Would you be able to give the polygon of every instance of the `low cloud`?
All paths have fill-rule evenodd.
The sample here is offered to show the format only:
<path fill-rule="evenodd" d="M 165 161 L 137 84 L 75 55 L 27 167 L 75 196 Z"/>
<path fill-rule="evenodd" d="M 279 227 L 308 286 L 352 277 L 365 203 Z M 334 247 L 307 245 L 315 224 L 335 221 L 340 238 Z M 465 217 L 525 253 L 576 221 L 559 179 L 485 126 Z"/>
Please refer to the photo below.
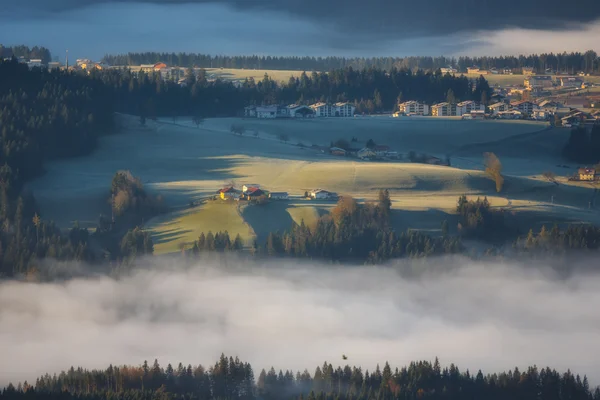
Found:
<path fill-rule="evenodd" d="M 412 360 L 441 358 L 442 364 L 457 363 L 462 370 L 493 372 L 536 364 L 588 375 L 593 384 L 600 383 L 600 370 L 594 350 L 600 333 L 600 318 L 598 314 L 600 273 L 583 272 L 561 279 L 545 266 L 487 263 L 445 258 L 387 268 L 313 265 L 283 261 L 260 265 L 247 264 L 235 269 L 236 259 L 202 262 L 192 267 L 151 265 L 118 280 L 102 276 L 81 277 L 58 283 L 2 282 L 0 288 L 0 384 L 34 379 L 41 374 L 58 372 L 69 367 L 103 368 L 111 364 L 138 364 L 158 358 L 163 366 L 169 363 L 211 364 L 223 352 L 251 362 L 256 372 L 273 365 L 276 369 L 313 370 L 325 360 L 337 364 L 359 365 L 370 369 L 387 360 L 394 366 L 401 366 Z M 409 267 L 426 272 L 416 274 L 399 273 Z M 340 359 L 346 353 L 348 361 Z"/>

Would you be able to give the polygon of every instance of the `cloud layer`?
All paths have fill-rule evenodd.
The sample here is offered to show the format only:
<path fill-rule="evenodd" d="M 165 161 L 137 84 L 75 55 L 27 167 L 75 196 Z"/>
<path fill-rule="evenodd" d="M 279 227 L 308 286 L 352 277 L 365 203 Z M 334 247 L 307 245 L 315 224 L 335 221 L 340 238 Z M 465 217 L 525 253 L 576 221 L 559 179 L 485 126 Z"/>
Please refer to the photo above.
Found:
<path fill-rule="evenodd" d="M 223 352 L 251 362 L 255 370 L 269 367 L 313 370 L 325 360 L 341 365 L 341 354 L 349 355 L 348 363 L 370 369 L 387 360 L 397 367 L 412 360 L 440 358 L 443 363 L 455 362 L 462 368 L 491 372 L 536 364 L 587 374 L 594 385 L 600 382 L 600 370 L 594 350 L 600 331 L 600 318 L 598 314 L 600 275 L 583 274 L 562 281 L 533 266 L 475 263 L 461 259 L 438 259 L 416 267 L 430 271 L 411 277 L 400 274 L 393 268 L 338 267 L 298 264 L 247 265 L 237 270 L 225 267 L 223 262 L 205 262 L 190 268 L 154 265 L 119 280 L 102 277 L 77 278 L 63 283 L 40 284 L 4 281 L 0 288 L 0 385 L 8 381 L 33 380 L 42 373 L 58 371 L 79 365 L 89 368 L 125 363 L 138 365 L 144 360 L 159 359 L 163 365 L 177 362 L 210 364 Z"/>
<path fill-rule="evenodd" d="M 462 31 L 495 30 L 506 28 L 551 29 L 558 29 L 577 24 L 594 21 L 600 17 L 600 3 L 596 0 L 579 0 L 576 7 L 566 7 L 563 0 L 546 0 L 542 5 L 538 2 L 525 2 L 518 0 L 506 0 L 500 4 L 494 1 L 484 0 L 457 0 L 449 2 L 441 2 L 437 0 L 422 0 L 417 2 L 410 0 L 331 0 L 326 2 L 318 0 L 123 0 L 23 0 L 9 4 L 7 9 L 62 11 L 94 5 L 122 3 L 149 3 L 166 5 L 196 3 L 221 4 L 244 10 L 284 12 L 320 24 L 332 24 L 348 33 L 359 31 L 370 36 L 384 36 L 395 34 L 411 37 L 434 36 Z"/>

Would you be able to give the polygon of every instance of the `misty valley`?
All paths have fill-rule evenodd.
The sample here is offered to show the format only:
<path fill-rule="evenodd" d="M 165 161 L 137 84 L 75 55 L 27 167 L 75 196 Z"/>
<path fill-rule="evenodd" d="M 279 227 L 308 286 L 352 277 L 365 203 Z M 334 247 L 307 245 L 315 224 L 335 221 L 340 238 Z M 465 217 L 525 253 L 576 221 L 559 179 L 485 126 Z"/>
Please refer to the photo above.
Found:
<path fill-rule="evenodd" d="M 309 400 L 440 399 L 600 400 L 600 366 L 597 361 L 600 225 L 597 194 L 600 187 L 600 115 L 597 110 L 600 59 L 594 51 L 499 57 L 358 57 L 216 56 L 192 53 L 151 52 L 107 55 L 100 61 L 80 59 L 58 62 L 47 47 L 0 46 L 0 400 L 166 400 L 279 399 Z"/>

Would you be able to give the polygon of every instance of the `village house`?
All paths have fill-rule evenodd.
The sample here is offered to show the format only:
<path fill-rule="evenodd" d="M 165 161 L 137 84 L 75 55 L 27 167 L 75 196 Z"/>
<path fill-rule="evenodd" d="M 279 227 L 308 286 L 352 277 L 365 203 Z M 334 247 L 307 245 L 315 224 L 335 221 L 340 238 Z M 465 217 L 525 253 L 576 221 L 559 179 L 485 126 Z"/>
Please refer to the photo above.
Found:
<path fill-rule="evenodd" d="M 373 149 L 377 157 L 382 157 L 386 156 L 389 151 L 390 153 L 390 147 L 386 145 L 376 145 Z"/>
<path fill-rule="evenodd" d="M 244 109 L 244 117 L 246 117 L 253 118 L 257 116 L 257 111 L 256 113 L 257 107 L 255 106 L 246 106 Z"/>
<path fill-rule="evenodd" d="M 274 200 L 288 200 L 289 198 L 289 196 L 287 192 L 270 192 L 268 198 Z"/>
<path fill-rule="evenodd" d="M 429 115 L 429 105 L 415 101 L 408 101 L 398 105 L 399 112 L 406 115 Z"/>
<path fill-rule="evenodd" d="M 248 192 L 250 189 L 255 188 L 260 188 L 260 185 L 258 184 L 246 184 L 242 186 L 242 191 L 244 192 Z"/>
<path fill-rule="evenodd" d="M 473 110 L 472 112 L 466 113 L 462 115 L 462 119 L 468 120 L 485 119 L 485 111 L 481 110 Z"/>
<path fill-rule="evenodd" d="M 243 195 L 246 200 L 255 200 L 261 197 L 262 196 L 266 196 L 266 194 L 264 191 L 257 187 L 251 187 L 247 189 L 249 190 L 244 191 Z"/>
<path fill-rule="evenodd" d="M 329 150 L 332 155 L 341 156 L 345 156 L 346 154 L 346 150 L 343 149 L 338 147 L 331 147 Z"/>
<path fill-rule="evenodd" d="M 234 188 L 232 187 L 226 187 L 224 188 L 223 188 L 218 191 L 220 198 L 224 200 L 233 199 L 237 197 L 239 197 L 240 192 Z"/>
<path fill-rule="evenodd" d="M 328 199 L 337 198 L 337 194 L 332 192 L 329 192 L 325 190 L 321 189 L 316 189 L 310 192 L 310 197 L 314 199 Z"/>
<path fill-rule="evenodd" d="M 539 108 L 541 109 L 534 110 L 532 114 L 532 118 L 536 120 L 544 121 L 545 120 L 550 120 L 550 119 L 554 114 L 550 109 L 544 108 Z"/>
<path fill-rule="evenodd" d="M 33 68 L 38 67 L 42 67 L 42 60 L 40 59 L 30 59 L 28 63 L 27 61 L 27 64 L 30 69 Z"/>
<path fill-rule="evenodd" d="M 596 178 L 596 172 L 594 168 L 579 168 L 578 172 L 579 176 L 579 180 L 584 181 L 594 181 Z"/>
<path fill-rule="evenodd" d="M 357 152 L 357 156 L 361 159 L 368 159 L 376 157 L 378 155 L 372 149 L 368 148 L 365 147 Z"/>
<path fill-rule="evenodd" d="M 273 119 L 277 117 L 278 107 L 276 106 L 261 106 L 256 108 L 256 117 L 260 119 Z"/>
<path fill-rule="evenodd" d="M 470 114 L 473 111 L 485 111 L 485 105 L 477 103 L 474 101 L 463 101 L 465 102 L 458 103 L 456 106 L 456 114 L 457 116 L 461 116 L 466 114 Z"/>
<path fill-rule="evenodd" d="M 499 112 L 496 114 L 499 119 L 522 119 L 523 117 L 523 113 L 517 110 L 506 110 L 508 111 L 503 111 Z"/>
<path fill-rule="evenodd" d="M 446 102 L 444 102 L 432 106 L 431 108 L 432 116 L 439 116 L 437 117 L 446 116 L 456 116 L 457 114 L 456 108 L 456 104 L 450 104 Z"/>
<path fill-rule="evenodd" d="M 441 73 L 444 74 L 448 74 L 446 73 L 452 74 L 456 73 L 459 71 L 455 68 L 450 66 L 444 68 L 440 68 Z"/>
<path fill-rule="evenodd" d="M 583 82 L 582 78 L 576 77 L 558 77 L 558 82 L 561 87 L 574 88 L 579 88 L 582 86 Z"/>
<path fill-rule="evenodd" d="M 532 67 L 522 67 L 522 73 L 525 75 L 529 75 L 533 74 L 534 68 Z"/>
<path fill-rule="evenodd" d="M 477 66 L 467 67 L 467 73 L 469 74 L 473 74 L 480 73 L 481 71 L 480 67 Z"/>
<path fill-rule="evenodd" d="M 441 159 L 437 157 L 432 156 L 428 156 L 424 161 L 425 163 L 433 165 L 443 165 L 443 163 Z"/>
<path fill-rule="evenodd" d="M 553 86 L 554 82 L 552 76 L 544 75 L 533 75 L 525 78 L 524 83 L 525 86 L 530 89 L 538 87 L 541 88 L 548 88 Z"/>
<path fill-rule="evenodd" d="M 509 105 L 503 102 L 500 102 L 493 104 L 488 107 L 492 115 L 496 115 L 501 112 L 506 111 L 510 109 Z"/>
<path fill-rule="evenodd" d="M 539 108 L 538 105 L 529 101 L 514 101 L 516 102 L 511 102 L 511 106 L 521 112 L 527 114 L 531 115 L 535 109 Z"/>

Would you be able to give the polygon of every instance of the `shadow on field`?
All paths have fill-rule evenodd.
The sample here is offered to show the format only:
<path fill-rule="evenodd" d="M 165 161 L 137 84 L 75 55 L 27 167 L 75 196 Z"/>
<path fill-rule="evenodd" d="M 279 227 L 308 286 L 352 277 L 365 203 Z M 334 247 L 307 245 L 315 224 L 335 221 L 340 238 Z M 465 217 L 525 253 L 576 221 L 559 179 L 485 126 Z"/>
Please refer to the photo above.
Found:
<path fill-rule="evenodd" d="M 183 238 L 188 233 L 192 232 L 191 230 L 187 230 L 176 228 L 157 233 L 152 235 L 152 239 L 155 244 L 168 243 L 168 242 L 177 241 Z"/>
<path fill-rule="evenodd" d="M 259 243 L 265 243 L 269 233 L 278 231 L 281 233 L 290 230 L 294 222 L 290 215 L 287 211 L 288 203 L 284 201 L 276 202 L 275 201 L 265 205 L 254 205 L 250 204 L 243 208 L 242 216 L 247 223 L 251 226 L 255 233 Z"/>
<path fill-rule="evenodd" d="M 441 236 L 441 225 L 444 220 L 448 220 L 449 230 L 449 234 L 455 234 L 457 230 L 457 225 L 459 221 L 459 215 L 449 214 L 440 210 L 433 209 L 422 211 L 411 211 L 399 209 L 391 209 L 391 225 L 398 234 L 411 230 L 417 230 L 435 236 Z"/>

